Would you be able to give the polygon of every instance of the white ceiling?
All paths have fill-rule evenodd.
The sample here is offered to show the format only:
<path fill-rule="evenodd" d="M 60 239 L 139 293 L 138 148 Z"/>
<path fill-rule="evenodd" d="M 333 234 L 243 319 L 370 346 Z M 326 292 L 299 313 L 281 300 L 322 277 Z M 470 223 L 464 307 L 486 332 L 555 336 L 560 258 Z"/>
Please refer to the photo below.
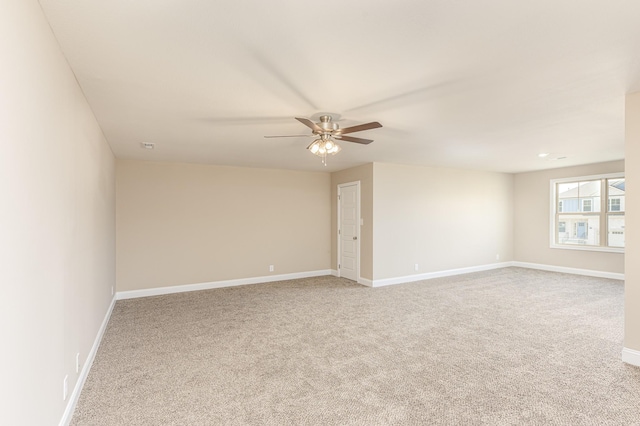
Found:
<path fill-rule="evenodd" d="M 49 22 L 116 156 L 122 158 L 309 170 L 334 171 L 370 162 L 384 162 L 516 172 L 620 159 L 624 157 L 624 94 L 640 90 L 640 0 L 375 0 L 361 1 L 255 0 L 39 0 Z M 318 117 L 322 111 L 340 115 L 340 127 L 379 120 L 385 127 L 352 135 L 376 140 L 370 145 L 342 143 L 343 151 L 328 161 L 328 168 L 305 149 L 312 138 L 264 139 L 264 135 L 311 134 L 309 130 L 292 117 Z M 141 148 L 141 142 L 156 143 L 155 151 Z M 537 156 L 543 151 L 551 154 L 543 160 Z"/>

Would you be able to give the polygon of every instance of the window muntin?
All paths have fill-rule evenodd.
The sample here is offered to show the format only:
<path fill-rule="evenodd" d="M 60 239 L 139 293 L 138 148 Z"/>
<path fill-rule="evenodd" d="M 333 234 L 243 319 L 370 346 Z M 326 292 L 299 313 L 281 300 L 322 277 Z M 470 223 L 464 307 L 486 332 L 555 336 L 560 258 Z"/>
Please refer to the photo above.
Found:
<path fill-rule="evenodd" d="M 552 236 L 551 243 L 552 247 L 561 248 L 573 248 L 612 251 L 621 251 L 624 247 L 624 211 L 625 189 L 624 175 L 616 174 L 578 178 L 552 180 Z"/>

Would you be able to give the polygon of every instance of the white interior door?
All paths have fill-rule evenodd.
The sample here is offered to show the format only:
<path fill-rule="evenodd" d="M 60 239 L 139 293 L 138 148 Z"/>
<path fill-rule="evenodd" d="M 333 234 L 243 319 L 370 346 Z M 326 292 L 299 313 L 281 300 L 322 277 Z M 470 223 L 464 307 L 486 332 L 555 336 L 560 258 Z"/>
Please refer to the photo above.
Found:
<path fill-rule="evenodd" d="M 359 182 L 354 183 L 338 185 L 338 195 L 339 193 L 338 208 L 339 217 L 338 226 L 339 247 L 338 254 L 339 258 L 338 261 L 339 275 L 357 282 L 359 274 L 359 245 L 360 199 Z"/>

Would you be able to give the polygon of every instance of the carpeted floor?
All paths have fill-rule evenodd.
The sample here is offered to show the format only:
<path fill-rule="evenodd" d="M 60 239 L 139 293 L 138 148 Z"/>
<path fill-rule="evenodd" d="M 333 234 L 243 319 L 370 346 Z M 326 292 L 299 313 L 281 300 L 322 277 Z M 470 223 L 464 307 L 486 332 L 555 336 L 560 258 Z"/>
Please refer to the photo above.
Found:
<path fill-rule="evenodd" d="M 640 369 L 621 362 L 623 315 L 623 283 L 619 281 L 515 268 L 503 269 L 373 289 L 331 276 L 118 301 L 72 420 L 72 425 L 577 425 L 640 425 Z"/>

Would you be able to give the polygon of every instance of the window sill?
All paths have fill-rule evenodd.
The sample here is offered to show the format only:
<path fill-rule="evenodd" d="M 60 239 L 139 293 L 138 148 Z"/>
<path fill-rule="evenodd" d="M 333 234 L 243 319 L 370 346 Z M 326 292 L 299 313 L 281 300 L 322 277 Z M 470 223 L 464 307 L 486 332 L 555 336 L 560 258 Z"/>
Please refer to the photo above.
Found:
<path fill-rule="evenodd" d="M 624 254 L 624 248 L 605 247 L 593 246 L 582 246 L 551 244 L 550 247 L 552 249 L 575 250 L 582 251 L 593 251 L 600 252 L 619 253 Z"/>

